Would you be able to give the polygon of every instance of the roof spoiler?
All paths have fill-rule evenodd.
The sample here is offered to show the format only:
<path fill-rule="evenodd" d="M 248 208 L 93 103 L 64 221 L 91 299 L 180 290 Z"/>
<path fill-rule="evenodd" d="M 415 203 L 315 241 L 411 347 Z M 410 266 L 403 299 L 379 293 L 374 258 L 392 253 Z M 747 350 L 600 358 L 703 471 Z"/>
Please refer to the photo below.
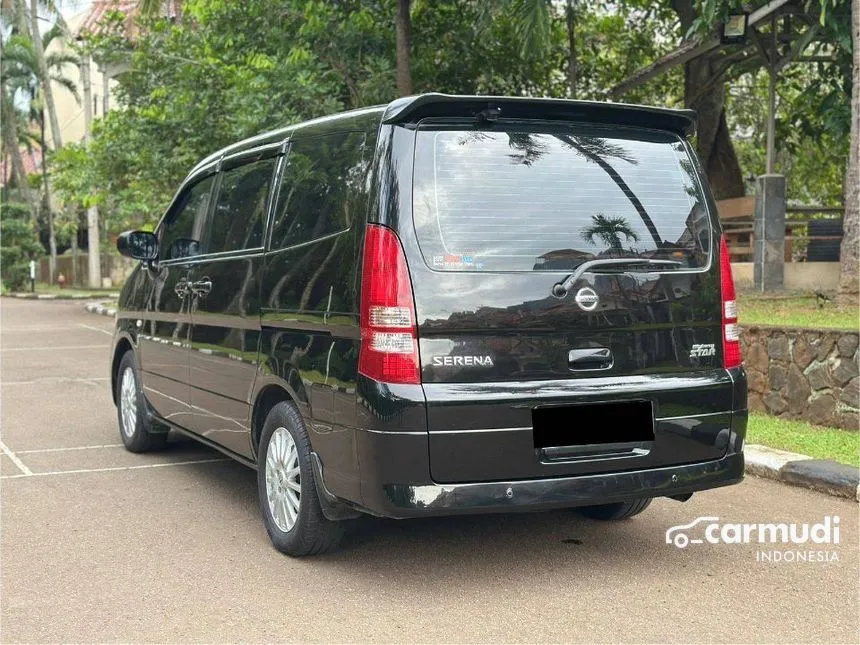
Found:
<path fill-rule="evenodd" d="M 671 131 L 686 136 L 694 135 L 696 124 L 696 112 L 686 109 L 681 110 L 617 103 L 545 98 L 476 96 L 466 96 L 431 93 L 398 99 L 389 104 L 382 117 L 382 122 L 388 124 L 415 123 L 426 117 L 474 117 L 489 121 L 495 118 L 555 120 L 566 121 L 581 121 L 645 127 Z"/>

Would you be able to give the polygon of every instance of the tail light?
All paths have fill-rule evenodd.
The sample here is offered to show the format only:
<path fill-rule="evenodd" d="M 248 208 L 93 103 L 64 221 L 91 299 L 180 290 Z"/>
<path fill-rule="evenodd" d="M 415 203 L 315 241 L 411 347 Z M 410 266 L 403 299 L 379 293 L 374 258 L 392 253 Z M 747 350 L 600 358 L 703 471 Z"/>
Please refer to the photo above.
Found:
<path fill-rule="evenodd" d="M 378 381 L 390 383 L 420 383 L 420 370 L 417 340 L 417 326 L 411 282 L 404 253 L 398 237 L 392 230 L 382 226 L 371 224 L 367 226 L 364 244 L 360 304 L 361 343 L 358 370 L 361 374 Z"/>
<path fill-rule="evenodd" d="M 721 301 L 722 317 L 723 351 L 723 361 L 726 368 L 738 367 L 742 364 L 740 341 L 740 329 L 738 325 L 738 311 L 734 285 L 727 246 L 723 236 L 720 242 Z"/>

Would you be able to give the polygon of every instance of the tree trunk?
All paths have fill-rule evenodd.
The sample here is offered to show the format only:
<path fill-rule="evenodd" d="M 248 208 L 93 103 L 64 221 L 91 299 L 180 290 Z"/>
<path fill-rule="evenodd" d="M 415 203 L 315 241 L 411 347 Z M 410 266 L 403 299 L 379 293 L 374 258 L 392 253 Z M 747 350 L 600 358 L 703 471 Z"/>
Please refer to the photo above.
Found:
<path fill-rule="evenodd" d="M 54 101 L 50 78 L 46 64 L 38 22 L 38 0 L 31 0 L 31 35 L 38 68 L 41 89 L 46 109 L 50 119 L 53 146 L 56 151 L 62 144 L 59 122 Z"/>
<path fill-rule="evenodd" d="M 743 196 L 745 191 L 741 169 L 730 136 L 725 115 L 725 84 L 721 81 L 714 82 L 714 72 L 710 62 L 702 58 L 696 58 L 685 65 L 685 105 L 697 112 L 697 128 L 696 149 L 707 176 L 716 200 Z M 709 90 L 704 89 L 708 84 L 712 84 Z"/>
<path fill-rule="evenodd" d="M 19 191 L 29 208 L 31 216 L 35 222 L 38 216 L 38 202 L 29 185 L 18 141 L 17 122 L 13 104 L 7 100 L 6 88 L 2 87 L 0 97 L 0 129 L 2 129 L 2 142 L 11 160 L 12 172 Z M 3 44 L 0 40 L 0 65 L 2 65 L 3 55 Z"/>
<path fill-rule="evenodd" d="M 845 195 L 844 234 L 840 251 L 840 272 L 837 301 L 840 306 L 856 307 L 860 296 L 860 257 L 860 191 L 860 1 L 854 0 L 852 5 L 853 65 L 853 85 L 851 101 L 851 118 L 849 162 L 844 185 Z"/>
<path fill-rule="evenodd" d="M 664 245 L 660 234 L 655 224 L 642 203 L 618 172 L 607 161 L 578 143 L 574 137 L 567 135 L 553 135 L 561 141 L 567 144 L 598 165 L 612 179 L 634 208 L 651 236 L 656 248 L 660 248 Z"/>
<path fill-rule="evenodd" d="M 576 98 L 577 69 L 577 59 L 575 37 L 575 28 L 576 24 L 574 0 L 567 0 L 566 5 L 566 19 L 568 42 L 568 59 L 567 63 L 568 91 L 569 98 Z"/>
<path fill-rule="evenodd" d="M 411 0 L 398 0 L 396 23 L 396 79 L 398 94 L 402 96 L 407 96 L 413 93 L 410 56 L 411 44 L 411 29 L 410 6 Z"/>
<path fill-rule="evenodd" d="M 71 287 L 79 284 L 77 267 L 78 263 L 79 251 L 78 241 L 79 225 L 80 218 L 77 213 L 75 214 L 76 222 L 72 232 L 71 241 L 71 251 L 72 263 L 71 274 L 69 277 Z"/>
<path fill-rule="evenodd" d="M 730 137 L 725 114 L 725 83 L 716 78 L 716 71 L 708 60 L 699 56 L 685 64 L 685 105 L 697 112 L 697 126 L 696 149 L 714 194 L 717 200 L 743 196 L 745 191 L 741 169 Z M 682 32 L 688 31 L 695 17 L 695 9 L 692 0 L 672 0 L 671 6 L 679 16 Z"/>
<path fill-rule="evenodd" d="M 42 110 L 40 121 L 40 143 L 42 151 L 42 171 L 44 194 L 44 205 L 45 205 L 49 229 L 49 284 L 53 284 L 56 277 L 57 253 L 56 233 L 55 228 L 54 214 L 51 202 L 51 194 L 48 174 L 47 169 L 47 160 L 44 121 L 44 110 Z"/>
<path fill-rule="evenodd" d="M 13 33 L 24 35 L 29 35 L 30 30 L 27 18 L 27 13 L 28 15 L 26 0 L 14 0 L 14 7 L 11 1 L 9 2 L 3 2 L 3 8 L 6 12 L 11 10 L 12 13 L 14 29 Z"/>

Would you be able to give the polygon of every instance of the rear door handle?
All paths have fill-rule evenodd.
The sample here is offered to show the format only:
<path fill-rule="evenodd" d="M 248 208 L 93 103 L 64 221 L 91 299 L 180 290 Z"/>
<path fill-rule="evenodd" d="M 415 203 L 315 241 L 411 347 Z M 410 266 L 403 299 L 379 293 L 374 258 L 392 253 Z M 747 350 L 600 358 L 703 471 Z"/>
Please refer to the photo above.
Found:
<path fill-rule="evenodd" d="M 185 278 L 182 278 L 175 284 L 174 289 L 175 293 L 182 299 L 190 293 L 189 284 Z"/>
<path fill-rule="evenodd" d="M 201 298 L 206 296 L 212 291 L 212 281 L 208 277 L 194 282 L 190 283 L 190 290 L 196 295 Z"/>
<path fill-rule="evenodd" d="M 585 349 L 581 349 L 569 350 L 568 359 L 569 368 L 574 371 L 585 370 L 605 370 L 610 369 L 613 365 L 614 360 L 611 350 L 607 348 L 589 348 Z"/>

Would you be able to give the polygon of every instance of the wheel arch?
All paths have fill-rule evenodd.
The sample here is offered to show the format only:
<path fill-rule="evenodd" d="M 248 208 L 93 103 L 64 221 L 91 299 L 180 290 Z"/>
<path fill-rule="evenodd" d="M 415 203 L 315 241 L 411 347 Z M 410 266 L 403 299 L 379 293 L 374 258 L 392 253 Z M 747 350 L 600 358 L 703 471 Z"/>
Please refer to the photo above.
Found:
<path fill-rule="evenodd" d="M 293 393 L 281 382 L 270 382 L 261 387 L 255 399 L 251 415 L 251 433 L 252 447 L 255 457 L 255 461 L 259 460 L 258 450 L 263 428 L 266 418 L 273 407 L 282 402 L 288 402 L 294 404 L 300 416 L 304 417 L 301 406 Z M 324 516 L 331 521 L 354 519 L 362 514 L 352 506 L 334 496 L 327 488 L 324 479 L 322 461 L 311 445 L 311 459 L 313 474 L 320 503 Z"/>
<path fill-rule="evenodd" d="M 266 418 L 273 407 L 281 402 L 289 402 L 295 404 L 295 400 L 285 386 L 279 383 L 268 383 L 259 390 L 254 401 L 251 416 L 251 439 L 253 452 L 256 459 L 263 426 Z"/>
<path fill-rule="evenodd" d="M 130 339 L 125 336 L 121 336 L 116 343 L 113 352 L 111 367 L 111 393 L 114 404 L 117 404 L 116 397 L 117 374 L 122 357 L 129 351 L 134 351 L 134 347 Z"/>

